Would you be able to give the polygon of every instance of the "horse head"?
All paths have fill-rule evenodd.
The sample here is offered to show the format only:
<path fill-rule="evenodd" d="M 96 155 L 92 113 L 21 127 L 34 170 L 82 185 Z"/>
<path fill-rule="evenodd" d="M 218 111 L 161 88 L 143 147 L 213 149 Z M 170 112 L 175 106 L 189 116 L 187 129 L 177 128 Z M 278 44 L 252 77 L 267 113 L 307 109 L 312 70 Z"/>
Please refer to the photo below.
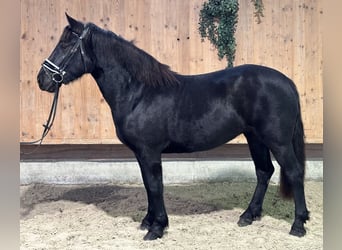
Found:
<path fill-rule="evenodd" d="M 65 27 L 60 39 L 58 43 L 49 57 L 45 59 L 39 72 L 37 78 L 40 89 L 50 92 L 53 92 L 63 84 L 67 84 L 83 75 L 92 71 L 94 67 L 93 61 L 90 56 L 91 54 L 89 43 L 90 45 L 91 34 L 89 25 L 85 24 L 74 19 L 66 14 L 69 25 Z"/>

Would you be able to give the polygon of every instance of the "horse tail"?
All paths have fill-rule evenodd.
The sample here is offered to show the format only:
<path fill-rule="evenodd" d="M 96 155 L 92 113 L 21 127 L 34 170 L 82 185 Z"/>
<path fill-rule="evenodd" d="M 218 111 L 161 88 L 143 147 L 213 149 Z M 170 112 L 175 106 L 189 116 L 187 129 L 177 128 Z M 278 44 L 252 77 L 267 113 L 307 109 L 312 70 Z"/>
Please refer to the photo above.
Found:
<path fill-rule="evenodd" d="M 301 169 L 299 170 L 302 172 L 303 180 L 304 182 L 305 170 L 305 162 L 306 158 L 305 153 L 304 132 L 303 124 L 301 115 L 300 106 L 298 103 L 299 107 L 299 111 L 297 115 L 294 131 L 292 139 L 292 143 L 295 155 Z M 292 198 L 293 196 L 293 191 L 290 183 L 287 176 L 285 174 L 283 168 L 281 168 L 280 181 L 280 192 L 283 198 L 288 199 Z"/>

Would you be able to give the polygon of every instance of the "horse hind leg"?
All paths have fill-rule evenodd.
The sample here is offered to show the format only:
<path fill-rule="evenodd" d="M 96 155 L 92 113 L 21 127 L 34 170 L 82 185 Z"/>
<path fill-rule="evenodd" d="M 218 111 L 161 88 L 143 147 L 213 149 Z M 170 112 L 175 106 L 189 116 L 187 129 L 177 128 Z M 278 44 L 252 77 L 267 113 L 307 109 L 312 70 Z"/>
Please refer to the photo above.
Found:
<path fill-rule="evenodd" d="M 246 226 L 252 224 L 253 221 L 259 219 L 261 216 L 262 208 L 264 197 L 268 187 L 269 181 L 274 171 L 274 167 L 271 160 L 270 153 L 269 149 L 252 133 L 245 134 L 247 139 L 250 151 L 256 170 L 257 179 L 257 183 L 255 191 L 251 201 L 247 209 L 240 217 L 238 224 L 240 226 Z"/>
<path fill-rule="evenodd" d="M 303 162 L 297 157 L 295 152 L 294 145 L 291 143 L 290 145 L 277 147 L 275 151 L 273 148 L 272 152 L 274 156 L 278 162 L 281 168 L 281 185 L 283 186 L 282 190 L 285 195 L 292 194 L 294 199 L 295 205 L 295 219 L 293 224 L 291 228 L 290 234 L 296 236 L 300 237 L 305 235 L 306 231 L 304 227 L 304 223 L 309 219 L 309 211 L 307 210 L 305 198 L 304 187 L 304 160 Z"/>

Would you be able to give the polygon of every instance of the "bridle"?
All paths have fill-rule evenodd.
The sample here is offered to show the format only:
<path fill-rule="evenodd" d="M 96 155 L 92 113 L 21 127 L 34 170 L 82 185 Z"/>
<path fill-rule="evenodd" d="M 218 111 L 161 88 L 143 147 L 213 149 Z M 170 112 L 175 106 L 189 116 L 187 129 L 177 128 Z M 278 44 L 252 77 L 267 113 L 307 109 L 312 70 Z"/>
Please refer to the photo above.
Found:
<path fill-rule="evenodd" d="M 84 37 L 89 33 L 89 27 L 85 26 L 81 36 L 74 32 L 71 33 L 78 37 L 77 41 L 69 51 L 60 63 L 61 66 L 59 66 L 55 63 L 48 59 L 45 59 L 42 65 L 44 70 L 51 78 L 53 82 L 57 85 L 56 89 L 54 93 L 54 97 L 49 116 L 46 124 L 43 124 L 44 130 L 42 134 L 41 138 L 35 141 L 27 142 L 20 143 L 24 145 L 29 145 L 39 143 L 37 148 L 31 152 L 22 154 L 31 154 L 37 150 L 42 143 L 44 138 L 46 137 L 52 126 L 55 118 L 56 113 L 59 94 L 59 90 L 64 79 L 64 75 L 67 74 L 65 70 L 69 63 L 72 58 L 80 47 L 81 56 L 85 72 L 87 72 L 86 64 L 84 59 L 85 53 L 83 42 Z"/>
<path fill-rule="evenodd" d="M 48 75 L 50 75 L 53 82 L 59 86 L 61 85 L 64 79 L 64 75 L 67 74 L 65 70 L 73 56 L 77 51 L 78 48 L 80 48 L 81 56 L 85 72 L 87 71 L 86 62 L 85 64 L 84 58 L 85 52 L 83 42 L 84 37 L 88 34 L 89 30 L 89 27 L 85 26 L 85 27 L 81 35 L 76 34 L 78 33 L 72 32 L 73 35 L 77 36 L 78 40 L 68 52 L 60 63 L 58 63 L 62 66 L 58 66 L 57 63 L 53 63 L 50 59 L 45 59 L 42 65 L 43 68 Z"/>

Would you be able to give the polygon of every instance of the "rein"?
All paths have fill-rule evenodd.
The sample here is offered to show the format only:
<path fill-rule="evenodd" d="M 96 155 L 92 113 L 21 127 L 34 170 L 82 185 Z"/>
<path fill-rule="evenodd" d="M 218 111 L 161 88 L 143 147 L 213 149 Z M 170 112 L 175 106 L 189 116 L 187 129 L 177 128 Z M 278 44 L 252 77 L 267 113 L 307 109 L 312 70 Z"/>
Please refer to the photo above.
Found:
<path fill-rule="evenodd" d="M 46 137 L 50 130 L 54 122 L 57 110 L 57 107 L 59 95 L 60 84 L 56 82 L 57 83 L 57 87 L 54 93 L 54 96 L 51 108 L 46 124 L 43 124 L 44 129 L 40 139 L 34 141 L 26 142 L 21 142 L 20 145 L 33 145 L 37 143 L 39 143 L 37 147 L 32 151 L 28 153 L 24 153 L 20 152 L 23 154 L 31 154 L 35 152 L 41 145 L 43 141 L 44 138 Z"/>
<path fill-rule="evenodd" d="M 73 34 L 77 36 L 78 40 L 72 48 L 64 58 L 60 64 L 63 66 L 59 66 L 48 59 L 45 59 L 42 65 L 43 68 L 46 73 L 51 76 L 52 81 L 56 84 L 56 89 L 54 93 L 54 96 L 51 108 L 46 124 L 43 124 L 44 129 L 41 138 L 37 140 L 28 142 L 21 142 L 20 145 L 31 145 L 39 143 L 36 149 L 28 153 L 22 153 L 25 154 L 31 154 L 35 152 L 41 145 L 44 139 L 50 131 L 56 116 L 58 100 L 59 96 L 59 90 L 61 86 L 64 79 L 64 75 L 67 74 L 65 70 L 74 54 L 77 52 L 78 47 L 80 47 L 81 56 L 83 63 L 85 71 L 86 73 L 86 65 L 83 57 L 85 54 L 83 44 L 83 39 L 87 34 L 89 30 L 89 27 L 85 27 L 85 28 L 80 36 L 73 32 Z"/>

